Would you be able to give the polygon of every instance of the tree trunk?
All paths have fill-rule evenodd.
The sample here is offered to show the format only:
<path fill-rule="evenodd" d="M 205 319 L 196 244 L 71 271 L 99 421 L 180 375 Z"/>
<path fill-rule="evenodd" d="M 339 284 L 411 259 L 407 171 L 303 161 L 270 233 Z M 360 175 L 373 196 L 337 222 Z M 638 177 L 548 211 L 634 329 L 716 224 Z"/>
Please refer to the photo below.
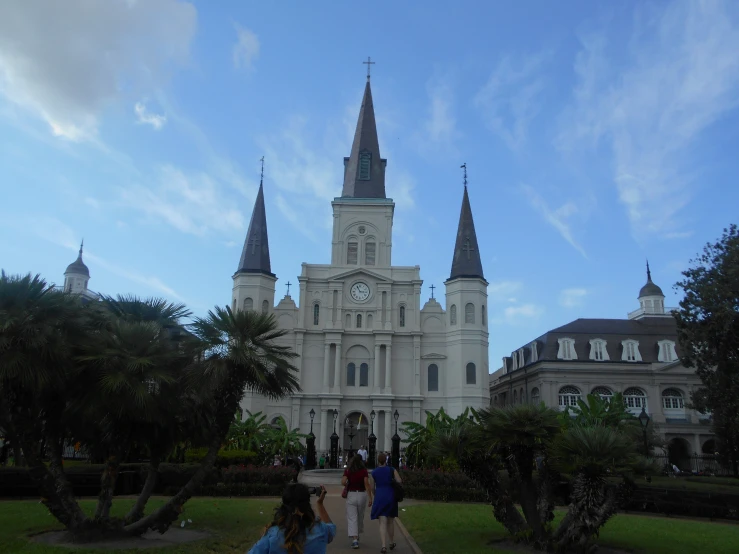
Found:
<path fill-rule="evenodd" d="M 101 477 L 101 487 L 94 517 L 97 520 L 109 518 L 110 509 L 112 505 L 112 500 L 118 475 L 118 471 L 120 464 L 120 459 L 117 452 L 113 452 L 108 459 L 106 467 Z"/>
<path fill-rule="evenodd" d="M 192 496 L 197 490 L 207 475 L 213 468 L 222 440 L 222 433 L 216 432 L 210 443 L 208 452 L 202 461 L 200 467 L 184 487 L 164 505 L 151 514 L 135 522 L 125 526 L 126 533 L 138 536 L 153 528 L 163 534 L 179 516 L 182 511 L 182 507 Z"/>
<path fill-rule="evenodd" d="M 158 468 L 160 463 L 158 458 L 152 457 L 148 468 L 148 472 L 146 480 L 141 492 L 134 505 L 126 516 L 125 520 L 126 524 L 131 524 L 140 520 L 144 516 L 145 507 L 153 491 L 158 479 Z"/>
<path fill-rule="evenodd" d="M 66 477 L 62 468 L 61 457 L 61 449 L 55 441 L 51 441 L 50 452 L 51 462 L 48 469 L 38 452 L 34 451 L 34 445 L 24 444 L 23 449 L 25 457 L 29 465 L 29 475 L 41 492 L 41 501 L 49 510 L 52 515 L 69 530 L 73 532 L 89 523 L 89 519 L 84 513 L 75 499 L 72 488 Z"/>
<path fill-rule="evenodd" d="M 525 519 L 534 534 L 534 538 L 539 541 L 544 540 L 546 533 L 539 513 L 538 496 L 538 488 L 532 480 L 522 480 L 520 486 L 520 496 L 519 500 Z"/>

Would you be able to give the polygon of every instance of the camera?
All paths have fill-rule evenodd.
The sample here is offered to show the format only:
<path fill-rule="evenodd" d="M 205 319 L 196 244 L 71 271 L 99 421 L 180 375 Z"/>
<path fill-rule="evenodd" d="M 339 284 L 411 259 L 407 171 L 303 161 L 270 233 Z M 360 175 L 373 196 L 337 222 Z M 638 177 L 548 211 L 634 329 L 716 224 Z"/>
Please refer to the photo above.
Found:
<path fill-rule="evenodd" d="M 319 487 L 308 487 L 309 494 L 311 495 L 320 496 L 322 492 L 323 487 L 321 486 Z"/>

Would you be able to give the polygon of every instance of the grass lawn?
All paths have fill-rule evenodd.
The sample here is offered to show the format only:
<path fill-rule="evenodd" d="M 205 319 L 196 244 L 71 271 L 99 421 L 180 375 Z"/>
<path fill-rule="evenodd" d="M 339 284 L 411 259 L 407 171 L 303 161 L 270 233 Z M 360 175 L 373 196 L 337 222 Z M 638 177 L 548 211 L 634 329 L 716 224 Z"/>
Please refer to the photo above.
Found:
<path fill-rule="evenodd" d="M 598 544 L 645 554 L 675 554 L 705 552 L 713 554 L 736 554 L 739 550 L 739 529 L 737 525 L 629 515 L 617 515 L 608 522 L 601 532 Z M 509 533 L 494 519 L 491 506 L 466 504 L 423 504 L 409 507 L 399 515 L 401 520 L 425 554 L 477 554 L 512 554 L 509 550 L 497 549 L 489 546 L 490 541 L 507 538 Z"/>
<path fill-rule="evenodd" d="M 278 500 L 207 498 L 194 498 L 185 505 L 183 519 L 192 519 L 193 525 L 187 524 L 188 529 L 210 531 L 213 536 L 203 541 L 177 547 L 157 549 L 148 549 L 144 552 L 155 554 L 160 552 L 190 554 L 246 552 L 261 534 L 263 527 L 270 519 Z M 62 528 L 43 506 L 37 501 L 0 501 L 0 553 L 35 554 L 84 552 L 90 554 L 91 550 L 54 547 L 34 543 L 27 540 L 30 534 Z M 113 503 L 113 515 L 124 515 L 133 503 L 134 499 L 119 499 Z M 83 500 L 80 505 L 89 513 L 94 510 L 95 500 Z M 161 505 L 164 500 L 154 498 L 149 504 L 149 511 Z M 130 550 L 109 550 L 105 553 L 130 553 Z"/>

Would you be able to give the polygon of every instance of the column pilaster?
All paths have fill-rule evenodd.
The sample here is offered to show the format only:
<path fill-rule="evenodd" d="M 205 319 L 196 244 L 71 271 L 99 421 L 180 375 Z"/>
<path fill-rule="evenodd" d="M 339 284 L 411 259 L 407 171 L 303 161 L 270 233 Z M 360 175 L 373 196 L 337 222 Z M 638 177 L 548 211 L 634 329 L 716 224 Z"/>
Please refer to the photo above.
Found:
<path fill-rule="evenodd" d="M 391 344 L 386 344 L 386 356 L 385 379 L 385 390 L 386 394 L 392 394 L 391 369 L 391 354 L 392 350 Z"/>
<path fill-rule="evenodd" d="M 324 348 L 324 357 L 323 380 L 323 392 L 329 392 L 329 379 L 330 347 L 330 343 L 325 343 Z"/>
<path fill-rule="evenodd" d="M 339 393 L 341 390 L 341 342 L 336 342 L 335 344 L 336 350 L 335 363 L 334 388 L 334 392 Z"/>
<path fill-rule="evenodd" d="M 320 420 L 319 443 L 319 448 L 320 452 L 325 452 L 327 449 L 327 409 L 321 408 Z"/>
<path fill-rule="evenodd" d="M 374 392 L 379 394 L 380 390 L 381 352 L 381 345 L 376 342 L 374 352 L 375 350 L 374 363 Z"/>

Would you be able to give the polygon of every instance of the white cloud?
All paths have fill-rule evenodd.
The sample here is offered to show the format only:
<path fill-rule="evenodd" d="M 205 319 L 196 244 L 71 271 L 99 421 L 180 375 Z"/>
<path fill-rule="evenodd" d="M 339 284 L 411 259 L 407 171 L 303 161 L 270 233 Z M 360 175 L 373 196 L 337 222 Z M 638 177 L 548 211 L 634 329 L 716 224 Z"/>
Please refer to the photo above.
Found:
<path fill-rule="evenodd" d="M 517 324 L 528 320 L 537 319 L 544 313 L 544 307 L 531 303 L 519 305 L 506 307 L 504 311 L 504 316 L 505 322 L 512 324 Z"/>
<path fill-rule="evenodd" d="M 0 95 L 45 121 L 54 135 L 77 141 L 94 139 L 105 106 L 122 94 L 137 94 L 151 89 L 168 76 L 172 67 L 186 62 L 196 27 L 197 14 L 193 4 L 176 0 L 149 0 L 142 2 L 115 0 L 100 2 L 85 0 L 68 0 L 64 2 L 14 2 L 4 3 L 0 20 Z"/>
<path fill-rule="evenodd" d="M 488 297 L 490 302 L 502 302 L 506 301 L 515 303 L 516 299 L 510 296 L 520 291 L 523 287 L 523 283 L 514 281 L 500 281 L 498 282 L 491 282 L 488 286 Z"/>
<path fill-rule="evenodd" d="M 260 44 L 257 36 L 253 31 L 236 24 L 237 41 L 232 50 L 233 65 L 237 69 L 252 69 L 254 60 L 258 57 L 260 50 Z"/>
<path fill-rule="evenodd" d="M 457 121 L 454 112 L 454 96 L 451 83 L 452 77 L 448 75 L 440 75 L 431 79 L 427 84 L 427 92 L 429 101 L 428 116 L 422 123 L 420 132 L 414 136 L 414 141 L 421 152 L 426 153 L 430 151 L 437 152 L 442 152 L 450 156 L 456 155 L 456 149 L 453 144 L 461 135 L 457 127 Z"/>
<path fill-rule="evenodd" d="M 581 37 L 582 47 L 574 66 L 578 82 L 574 92 L 574 104 L 562 119 L 562 130 L 558 142 L 560 148 L 578 151 L 582 140 L 594 147 L 602 141 L 609 145 L 613 156 L 614 181 L 620 200 L 625 207 L 635 236 L 655 235 L 664 236 L 682 232 L 683 219 L 680 215 L 693 193 L 695 176 L 688 175 L 688 165 L 694 145 L 712 124 L 738 105 L 739 97 L 739 15 L 735 2 L 675 2 L 653 7 L 638 5 L 630 38 L 609 41 L 604 32 Z"/>
<path fill-rule="evenodd" d="M 588 293 L 587 289 L 581 288 L 568 288 L 570 289 L 565 289 L 560 292 L 559 301 L 560 305 L 566 308 L 571 308 L 580 306 Z"/>
<path fill-rule="evenodd" d="M 181 170 L 171 166 L 164 166 L 160 169 L 157 185 L 150 187 L 139 185 L 130 186 L 121 190 L 121 199 L 123 203 L 148 215 L 156 222 L 162 221 L 185 233 L 196 235 L 204 235 L 210 232 L 220 232 L 227 233 L 244 229 L 244 217 L 238 209 L 231 207 L 234 203 L 224 192 L 221 185 L 206 173 L 186 174 Z"/>
<path fill-rule="evenodd" d="M 134 111 L 137 117 L 139 123 L 151 125 L 156 130 L 160 130 L 166 122 L 166 116 L 152 113 L 148 111 L 147 107 L 141 102 L 137 102 L 134 106 Z"/>
<path fill-rule="evenodd" d="M 80 245 L 80 234 L 76 232 L 69 226 L 55 218 L 42 216 L 43 217 L 32 217 L 22 220 L 5 222 L 25 233 L 30 229 L 40 238 L 69 250 L 76 255 Z M 184 300 L 177 292 L 156 276 L 146 275 L 130 269 L 121 267 L 102 257 L 96 255 L 88 239 L 84 251 L 84 261 L 93 268 L 91 272 L 94 279 L 94 267 L 99 266 L 113 274 L 141 285 L 175 299 Z"/>
<path fill-rule="evenodd" d="M 568 243 L 586 258 L 588 258 L 584 250 L 575 239 L 569 221 L 570 219 L 581 212 L 577 205 L 572 201 L 567 201 L 558 208 L 552 209 L 538 192 L 528 185 L 521 185 L 521 189 L 525 194 L 529 202 L 532 206 L 544 219 L 548 223 L 553 226 Z"/>
<path fill-rule="evenodd" d="M 540 96 L 544 88 L 544 80 L 541 74 L 541 67 L 548 56 L 545 52 L 518 59 L 507 56 L 500 61 L 481 90 L 475 95 L 474 105 L 481 110 L 489 128 L 503 139 L 510 149 L 518 150 L 526 143 L 530 123 L 540 110 L 541 104 Z"/>

